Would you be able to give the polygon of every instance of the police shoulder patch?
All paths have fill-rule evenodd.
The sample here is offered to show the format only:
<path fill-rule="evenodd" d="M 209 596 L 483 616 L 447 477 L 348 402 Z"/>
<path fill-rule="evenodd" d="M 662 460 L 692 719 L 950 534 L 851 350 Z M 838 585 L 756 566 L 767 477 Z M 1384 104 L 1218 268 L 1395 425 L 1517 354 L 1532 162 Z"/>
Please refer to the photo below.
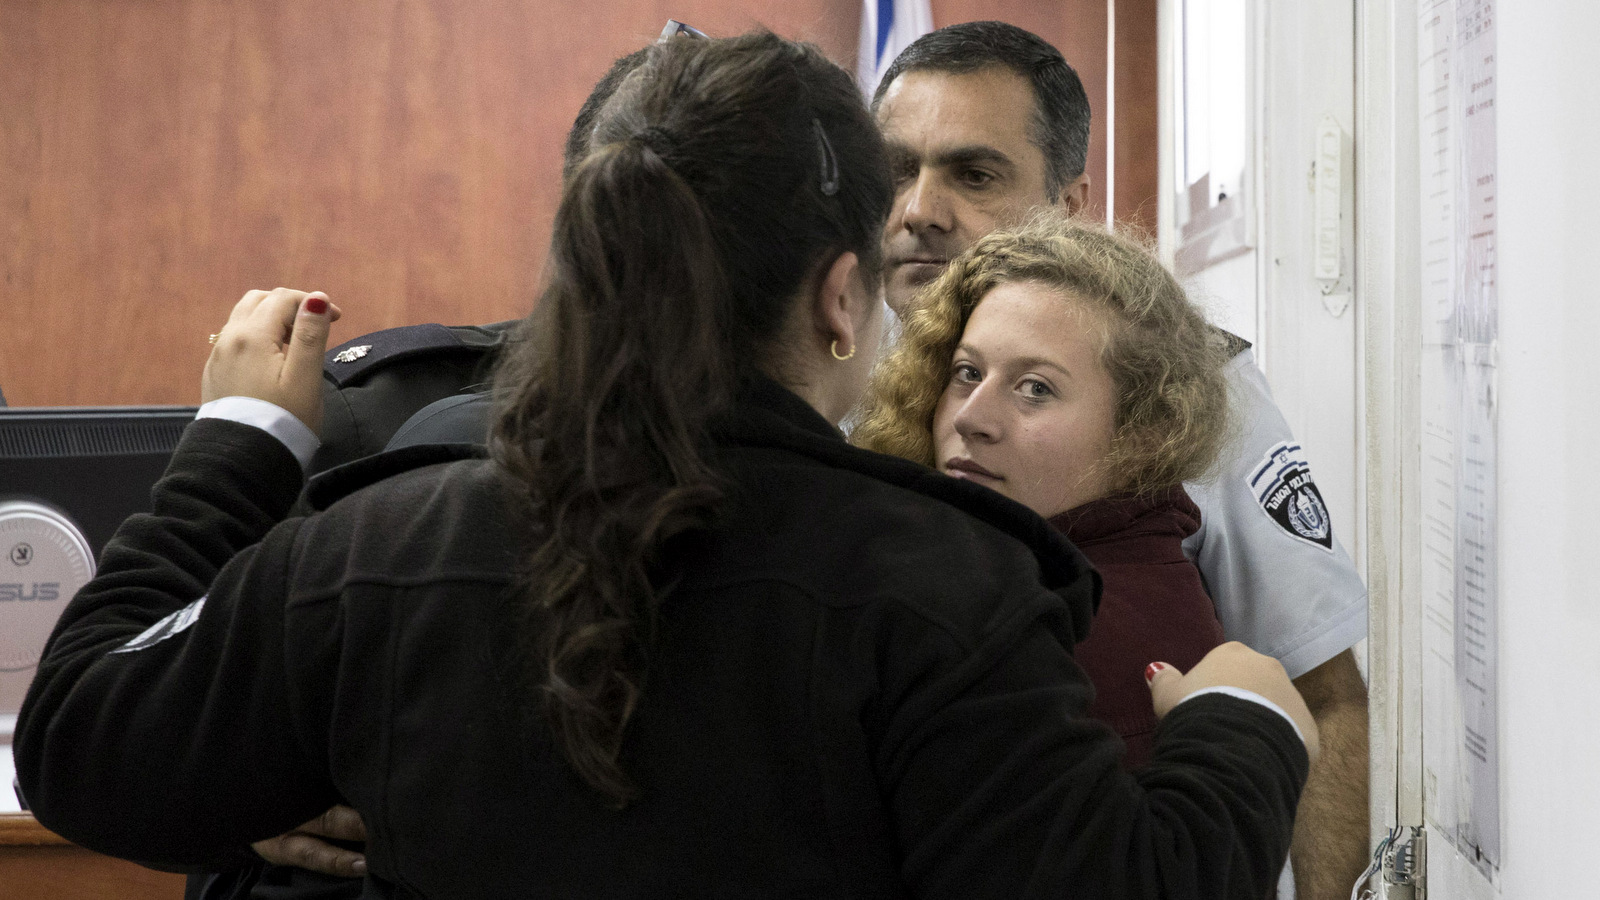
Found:
<path fill-rule="evenodd" d="M 1321 547 L 1330 553 L 1333 549 L 1333 534 L 1328 509 L 1313 479 L 1301 445 L 1289 442 L 1280 442 L 1268 450 L 1249 478 L 1249 488 L 1265 514 L 1291 536 Z"/>

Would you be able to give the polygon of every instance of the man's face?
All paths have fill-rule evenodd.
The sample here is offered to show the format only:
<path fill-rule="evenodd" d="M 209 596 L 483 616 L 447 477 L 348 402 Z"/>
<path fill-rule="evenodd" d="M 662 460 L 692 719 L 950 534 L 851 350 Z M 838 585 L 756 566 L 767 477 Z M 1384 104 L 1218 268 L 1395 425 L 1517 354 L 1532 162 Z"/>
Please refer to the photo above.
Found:
<path fill-rule="evenodd" d="M 878 118 L 887 142 L 897 193 L 885 234 L 886 300 L 900 314 L 917 291 L 940 274 L 950 259 L 993 230 L 1022 219 L 1032 208 L 1060 200 L 1072 207 L 1086 194 L 1086 177 L 1072 183 L 1059 198 L 1046 194 L 1044 153 L 1028 138 L 1036 104 L 1030 83 L 1004 67 L 990 67 L 963 75 L 917 70 L 899 76 L 890 86 L 879 104 Z"/>

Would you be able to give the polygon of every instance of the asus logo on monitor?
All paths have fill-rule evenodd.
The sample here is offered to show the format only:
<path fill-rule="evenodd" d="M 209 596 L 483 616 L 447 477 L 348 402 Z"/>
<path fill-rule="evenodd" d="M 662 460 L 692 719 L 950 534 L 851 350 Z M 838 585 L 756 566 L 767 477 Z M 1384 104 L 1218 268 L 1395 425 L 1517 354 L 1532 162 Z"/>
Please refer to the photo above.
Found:
<path fill-rule="evenodd" d="M 28 584 L 16 583 L 0 583 L 0 602 L 17 601 L 55 601 L 59 599 L 59 582 L 45 582 Z"/>

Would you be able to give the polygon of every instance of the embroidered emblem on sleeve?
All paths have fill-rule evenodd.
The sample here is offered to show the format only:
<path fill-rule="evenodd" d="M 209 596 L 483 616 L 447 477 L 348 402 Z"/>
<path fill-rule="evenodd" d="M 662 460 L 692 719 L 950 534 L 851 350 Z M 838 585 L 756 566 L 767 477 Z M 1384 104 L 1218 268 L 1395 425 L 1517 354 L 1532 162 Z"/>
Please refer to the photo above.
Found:
<path fill-rule="evenodd" d="M 368 355 L 372 348 L 372 345 L 358 345 L 344 350 L 334 355 L 333 361 L 337 363 L 352 363 L 357 361 Z"/>
<path fill-rule="evenodd" d="M 1268 450 L 1249 479 L 1250 490 L 1267 516 L 1292 536 L 1332 552 L 1333 537 L 1329 512 L 1312 476 L 1301 446 L 1297 443 L 1281 442 Z"/>
<path fill-rule="evenodd" d="M 112 653 L 122 653 L 142 650 L 178 634 L 190 627 L 199 617 L 206 600 L 204 596 L 187 606 L 165 617 Z"/>

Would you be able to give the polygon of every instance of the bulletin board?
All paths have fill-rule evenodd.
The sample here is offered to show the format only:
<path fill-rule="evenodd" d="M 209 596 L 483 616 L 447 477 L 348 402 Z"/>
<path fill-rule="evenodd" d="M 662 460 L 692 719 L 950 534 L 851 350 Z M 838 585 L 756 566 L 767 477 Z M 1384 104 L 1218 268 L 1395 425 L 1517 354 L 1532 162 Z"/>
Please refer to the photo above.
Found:
<path fill-rule="evenodd" d="M 1499 779 L 1498 702 L 1497 345 L 1495 0 L 1426 0 L 1419 4 L 1419 62 L 1421 277 L 1421 453 L 1423 648 L 1422 748 L 1424 813 L 1432 833 L 1446 840 L 1488 879 L 1500 866 L 1502 843 Z"/>

